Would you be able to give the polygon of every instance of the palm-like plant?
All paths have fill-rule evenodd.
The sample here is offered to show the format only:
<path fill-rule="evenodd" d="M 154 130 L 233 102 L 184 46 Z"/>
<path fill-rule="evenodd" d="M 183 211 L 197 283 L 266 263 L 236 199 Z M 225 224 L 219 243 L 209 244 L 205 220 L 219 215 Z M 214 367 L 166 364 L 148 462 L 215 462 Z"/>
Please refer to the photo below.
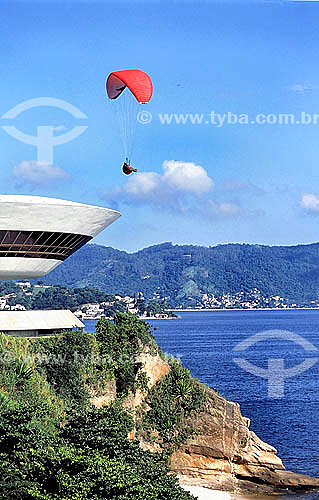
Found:
<path fill-rule="evenodd" d="M 31 366 L 26 364 L 23 360 L 19 359 L 15 361 L 14 376 L 14 385 L 16 389 L 18 389 L 22 387 L 31 377 L 33 372 L 33 370 Z"/>

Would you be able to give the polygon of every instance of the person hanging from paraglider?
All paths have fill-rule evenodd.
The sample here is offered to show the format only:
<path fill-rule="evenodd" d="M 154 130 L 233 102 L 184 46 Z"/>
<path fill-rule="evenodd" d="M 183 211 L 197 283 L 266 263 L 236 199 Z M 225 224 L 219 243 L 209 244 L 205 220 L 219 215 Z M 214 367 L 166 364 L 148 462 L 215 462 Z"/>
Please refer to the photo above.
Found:
<path fill-rule="evenodd" d="M 137 172 L 137 169 L 134 169 L 130 164 L 130 162 L 128 158 L 126 157 L 124 164 L 123 162 L 122 170 L 124 174 L 129 175 L 133 172 Z"/>
<path fill-rule="evenodd" d="M 123 142 L 124 147 L 125 161 L 122 166 L 122 170 L 125 175 L 129 175 L 134 172 L 138 172 L 130 164 L 129 156 L 131 155 L 132 142 L 134 129 L 134 124 L 139 120 L 135 103 L 139 106 L 146 104 L 150 101 L 153 91 L 153 86 L 152 81 L 149 75 L 143 71 L 138 69 L 129 69 L 112 72 L 108 76 L 106 82 L 106 89 L 107 95 L 110 101 L 114 102 Z"/>

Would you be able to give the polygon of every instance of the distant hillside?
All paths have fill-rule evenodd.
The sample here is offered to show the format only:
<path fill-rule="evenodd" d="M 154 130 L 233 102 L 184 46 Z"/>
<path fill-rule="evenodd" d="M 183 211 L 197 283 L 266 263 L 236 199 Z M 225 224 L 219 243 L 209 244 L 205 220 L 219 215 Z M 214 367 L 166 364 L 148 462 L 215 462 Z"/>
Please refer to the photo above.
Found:
<path fill-rule="evenodd" d="M 239 244 L 230 244 L 213 247 L 205 247 L 190 245 L 174 245 L 170 242 L 149 247 L 135 253 L 131 254 L 108 247 L 92 244 L 86 245 L 43 279 L 46 284 L 62 284 L 74 287 L 96 287 L 108 293 L 133 294 L 142 291 L 146 298 L 151 298 L 157 293 L 159 297 L 167 297 L 169 302 L 173 305 L 197 303 L 203 294 L 235 294 L 241 291 L 248 292 L 256 287 L 265 296 L 279 295 L 293 301 L 300 303 L 319 298 L 319 243 L 286 247 Z"/>

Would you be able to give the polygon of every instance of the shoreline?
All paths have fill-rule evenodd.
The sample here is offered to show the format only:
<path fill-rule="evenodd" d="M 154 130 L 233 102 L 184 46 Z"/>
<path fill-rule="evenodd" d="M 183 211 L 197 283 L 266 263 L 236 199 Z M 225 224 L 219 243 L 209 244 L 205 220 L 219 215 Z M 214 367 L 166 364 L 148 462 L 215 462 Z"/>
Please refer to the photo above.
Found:
<path fill-rule="evenodd" d="M 278 311 L 309 310 L 319 310 L 319 306 L 317 307 L 303 307 L 271 308 L 220 308 L 216 309 L 210 308 L 198 308 L 176 309 L 168 309 L 167 311 L 176 313 L 181 312 L 214 312 L 237 311 Z M 181 319 L 181 316 L 177 315 L 176 317 L 147 317 L 139 316 L 138 319 L 147 321 L 160 320 L 174 320 Z M 102 316 L 95 318 L 81 318 L 82 321 L 97 321 L 101 319 L 101 318 L 106 316 Z M 107 320 L 112 320 L 112 318 L 106 317 Z"/>
<path fill-rule="evenodd" d="M 175 317 L 139 317 L 139 319 L 144 320 L 172 320 L 181 319 L 180 315 Z"/>
<path fill-rule="evenodd" d="M 196 498 L 199 500 L 237 500 L 236 497 L 232 496 L 230 493 L 216 490 L 212 490 L 201 486 L 181 485 L 182 488 L 186 491 L 190 493 Z M 243 497 L 242 500 L 244 500 Z"/>
<path fill-rule="evenodd" d="M 298 307 L 276 308 L 220 308 L 216 309 L 210 308 L 198 308 L 176 309 L 169 309 L 169 311 L 178 312 L 198 312 L 205 311 L 203 312 L 233 311 L 277 311 L 290 310 L 288 311 L 295 310 L 319 310 L 319 306 L 317 307 Z M 156 319 L 158 318 L 154 318 L 152 319 Z"/>
<path fill-rule="evenodd" d="M 187 485 L 181 484 L 180 486 L 186 491 L 187 491 L 197 498 L 199 500 L 260 500 L 272 500 L 277 497 L 272 496 L 262 495 L 249 495 L 245 496 L 240 494 L 232 493 L 226 491 L 216 490 L 211 489 L 201 486 L 191 485 Z"/>
<path fill-rule="evenodd" d="M 139 316 L 138 319 L 143 320 L 149 321 L 150 320 L 172 320 L 181 319 L 181 317 L 180 316 L 170 317 L 147 317 Z M 93 318 L 81 318 L 81 321 L 97 321 L 101 319 L 101 318 L 105 318 L 108 320 L 113 320 L 113 318 L 104 316 L 99 316 L 101 317 Z"/>

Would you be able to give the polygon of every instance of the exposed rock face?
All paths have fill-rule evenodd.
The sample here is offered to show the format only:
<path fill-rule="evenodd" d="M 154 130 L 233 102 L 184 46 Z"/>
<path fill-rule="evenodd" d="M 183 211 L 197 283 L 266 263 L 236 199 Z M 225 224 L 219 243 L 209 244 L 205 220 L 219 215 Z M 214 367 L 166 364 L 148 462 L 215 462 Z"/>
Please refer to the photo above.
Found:
<path fill-rule="evenodd" d="M 107 405 L 116 398 L 116 383 L 115 379 L 114 379 L 107 381 L 107 382 L 103 391 L 102 394 L 95 394 L 92 390 L 91 395 L 90 402 L 95 406 L 98 408 L 101 408 Z"/>
<path fill-rule="evenodd" d="M 226 400 L 209 389 L 204 410 L 196 415 L 192 421 L 198 433 L 171 456 L 171 469 L 179 474 L 181 483 L 205 486 L 211 488 L 239 492 L 274 493 L 286 488 L 297 489 L 319 488 L 319 479 L 292 473 L 286 471 L 281 461 L 276 455 L 276 449 L 260 440 L 256 434 L 249 430 L 250 421 L 242 416 L 239 405 Z"/>
<path fill-rule="evenodd" d="M 250 421 L 241 415 L 240 407 L 237 403 L 229 402 L 207 387 L 207 397 L 205 405 L 202 411 L 192 416 L 190 420 L 196 431 L 196 435 L 187 441 L 185 445 L 174 452 L 171 458 L 171 469 L 179 475 L 181 484 L 201 486 L 209 488 L 241 493 L 275 493 L 288 488 L 296 490 L 301 489 L 319 488 L 319 479 L 312 478 L 286 471 L 280 459 L 276 456 L 277 450 L 259 439 L 255 433 L 249 430 Z M 137 361 L 143 364 L 142 370 L 147 374 L 149 389 L 168 373 L 170 369 L 169 364 L 158 355 L 154 356 L 146 352 L 139 355 Z M 91 402 L 98 407 L 104 406 L 116 398 L 116 387 L 114 379 L 108 383 L 102 395 L 92 395 Z M 132 411 L 134 417 L 145 397 L 145 392 L 138 390 L 134 393 L 130 393 L 126 398 L 124 406 Z M 161 451 L 160 445 L 156 442 L 148 442 L 141 440 L 141 447 L 154 452 Z M 135 429 L 128 435 L 129 439 L 135 439 Z"/>
<path fill-rule="evenodd" d="M 142 363 L 141 371 L 147 375 L 148 379 L 148 389 L 150 389 L 162 378 L 170 371 L 169 364 L 158 355 L 153 355 L 148 352 L 144 352 L 136 356 L 136 362 Z M 110 402 L 115 400 L 117 395 L 116 386 L 116 380 L 112 379 L 107 382 L 102 393 L 96 393 L 91 390 L 91 395 L 90 402 L 99 409 L 109 404 Z M 134 393 L 130 392 L 126 399 L 124 406 L 130 410 L 134 410 L 141 404 L 145 397 L 145 393 L 139 390 Z"/>
<path fill-rule="evenodd" d="M 149 390 L 161 379 L 168 374 L 170 369 L 169 364 L 158 355 L 151 355 L 148 351 L 140 354 L 136 357 L 136 361 L 142 364 L 141 371 L 147 375 L 148 379 L 148 383 L 147 384 Z M 130 392 L 127 397 L 124 403 L 124 407 L 130 409 L 132 413 L 134 421 L 135 423 L 136 411 L 145 400 L 145 392 L 138 389 L 134 393 Z M 160 447 L 154 443 L 148 443 L 141 441 L 141 446 L 144 450 L 148 450 L 153 452 L 157 452 L 161 451 Z M 136 429 L 134 428 L 128 436 L 129 441 L 136 438 Z"/>
<path fill-rule="evenodd" d="M 158 355 L 153 355 L 148 352 L 144 352 L 135 357 L 137 362 L 142 364 L 141 372 L 145 373 L 148 378 L 148 389 L 150 389 L 162 378 L 169 373 L 170 369 L 169 364 Z M 145 393 L 138 389 L 134 394 L 130 393 L 126 400 L 124 406 L 133 410 L 134 411 L 142 403 L 145 398 Z"/>
<path fill-rule="evenodd" d="M 148 379 L 148 389 L 150 389 L 162 378 L 169 373 L 170 368 L 168 363 L 158 355 L 152 355 L 147 351 L 137 355 L 135 361 L 142 364 L 141 371 L 147 375 Z M 99 409 L 107 405 L 116 399 L 117 394 L 116 387 L 116 380 L 112 379 L 106 383 L 106 386 L 101 394 L 91 393 L 90 402 Z M 145 393 L 139 389 L 134 392 L 130 391 L 124 402 L 124 407 L 132 411 L 133 418 L 135 418 L 137 408 L 140 406 L 145 398 Z M 161 449 L 156 443 L 147 443 L 141 440 L 141 448 L 160 453 Z M 136 435 L 136 430 L 134 429 L 128 435 L 129 440 L 135 439 Z"/>

